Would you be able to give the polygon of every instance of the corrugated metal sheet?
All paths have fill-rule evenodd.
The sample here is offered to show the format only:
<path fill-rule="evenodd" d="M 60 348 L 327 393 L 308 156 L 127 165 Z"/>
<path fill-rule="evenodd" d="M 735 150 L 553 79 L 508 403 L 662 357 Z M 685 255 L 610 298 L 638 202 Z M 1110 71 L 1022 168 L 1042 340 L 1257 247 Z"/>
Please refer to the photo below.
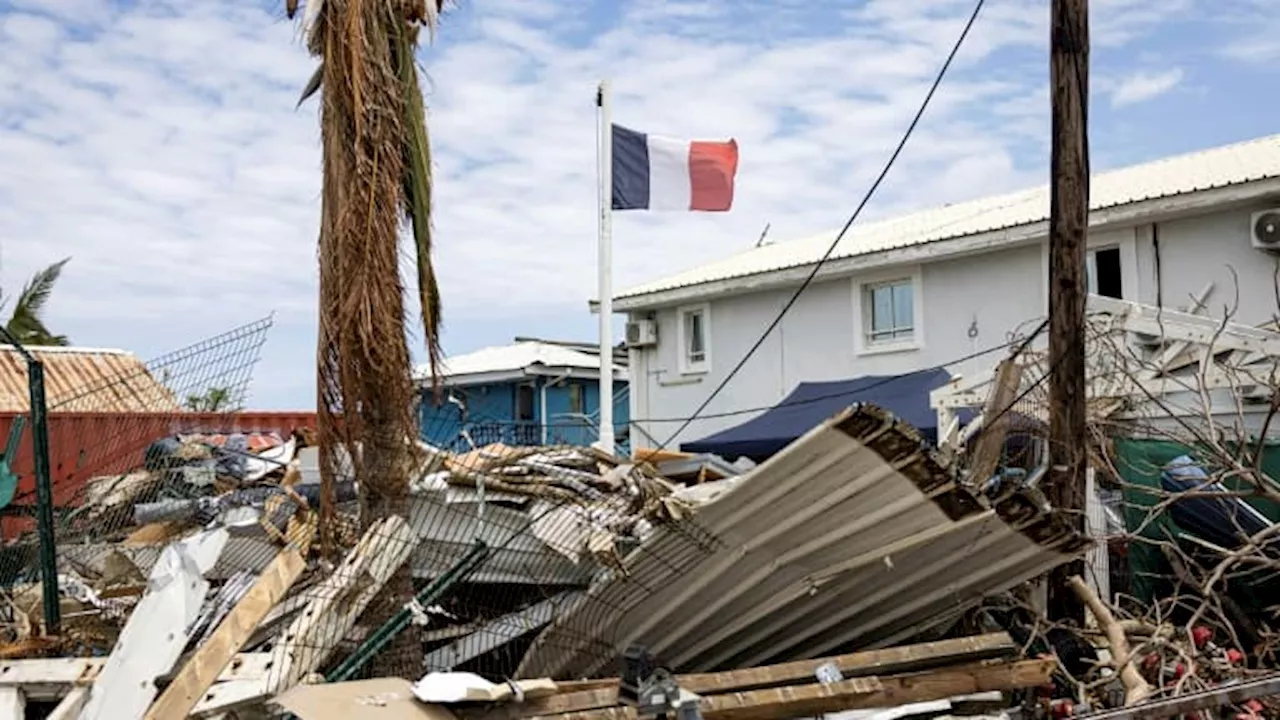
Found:
<path fill-rule="evenodd" d="M 51 410 L 90 412 L 159 412 L 180 410 L 180 404 L 173 391 L 155 378 L 137 357 L 125 351 L 76 348 L 30 348 L 30 353 L 44 364 L 47 404 Z M 25 359 L 12 346 L 0 346 L 0 412 L 26 412 L 29 407 L 28 374 Z"/>
<path fill-rule="evenodd" d="M 482 348 L 470 353 L 448 357 L 443 360 L 442 376 L 446 379 L 492 373 L 515 372 L 536 368 L 551 369 L 569 368 L 587 370 L 598 370 L 600 366 L 599 356 L 561 345 L 533 340 L 524 340 L 509 345 Z M 415 369 L 415 377 L 419 380 L 429 378 L 430 368 L 424 363 Z M 620 378 L 625 379 L 625 368 L 619 368 L 616 372 Z"/>
<path fill-rule="evenodd" d="M 1002 591 L 1082 554 L 1088 542 L 1056 514 L 1043 514 L 1017 495 L 993 509 L 953 481 L 953 473 L 925 448 L 917 431 L 876 408 L 864 406 L 848 409 L 805 435 L 698 510 L 695 522 L 721 542 L 678 575 L 667 558 L 683 543 L 668 526 L 660 529 L 626 559 L 628 572 L 592 586 L 587 599 L 545 631 L 522 661 L 519 676 L 580 677 L 599 673 L 628 643 L 639 642 L 682 673 L 822 656 L 833 651 L 884 646 L 902 641 L 971 606 L 986 594 Z"/>
<path fill-rule="evenodd" d="M 1280 134 L 1094 175 L 1090 190 L 1093 211 L 1139 202 L 1272 178 L 1280 177 Z M 946 206 L 876 223 L 854 226 L 831 255 L 832 260 L 1032 224 L 1047 220 L 1049 213 L 1049 189 L 1047 185 L 1009 194 Z M 819 260 L 837 234 L 833 231 L 811 238 L 765 246 L 679 274 L 624 290 L 616 298 L 629 298 L 672 289 L 812 264 Z"/>
<path fill-rule="evenodd" d="M 413 496 L 409 522 L 423 539 L 412 559 L 414 574 L 420 577 L 434 577 L 443 573 L 465 553 L 477 538 L 485 541 L 492 550 L 491 557 L 469 578 L 472 582 L 587 586 L 595 567 L 587 563 L 576 564 L 550 548 L 529 530 L 531 519 L 528 513 L 491 503 L 447 503 L 439 494 Z"/>

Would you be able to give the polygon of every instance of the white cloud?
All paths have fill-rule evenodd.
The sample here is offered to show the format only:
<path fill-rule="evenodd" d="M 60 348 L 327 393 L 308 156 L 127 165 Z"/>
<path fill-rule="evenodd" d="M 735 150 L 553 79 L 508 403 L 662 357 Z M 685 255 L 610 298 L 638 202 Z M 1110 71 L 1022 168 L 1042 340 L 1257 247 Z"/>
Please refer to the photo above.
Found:
<path fill-rule="evenodd" d="M 1161 72 L 1139 71 L 1124 78 L 1116 84 L 1111 94 L 1111 103 L 1114 108 L 1145 102 L 1168 92 L 1178 85 L 1183 80 L 1183 71 L 1177 67 Z"/>
<path fill-rule="evenodd" d="M 851 14 L 844 3 L 748 0 L 709 0 L 566 3 L 547 0 L 476 0 L 445 19 L 437 46 L 423 53 L 437 166 L 437 264 L 443 287 L 450 349 L 466 350 L 469 323 L 512 319 L 507 335 L 524 333 L 519 317 L 583 315 L 595 284 L 594 85 L 608 75 L 616 88 L 614 119 L 638 129 L 691 138 L 737 137 L 743 154 L 734 212 L 714 215 L 619 214 L 615 222 L 616 286 L 623 287 L 751 246 L 767 221 L 778 241 L 838 226 L 885 160 L 972 7 L 968 0 L 870 0 Z M 139 342 L 147 355 L 277 310 L 289 344 L 271 351 L 263 371 L 276 386 L 266 403 L 304 405 L 311 403 L 316 234 L 320 166 L 314 102 L 295 112 L 296 96 L 314 67 L 279 7 L 263 0 L 217 3 L 146 0 L 130 3 L 25 0 L 0 16 L 0 208 L 4 286 L 13 287 L 34 269 L 66 255 L 74 256 L 51 307 L 54 327 L 94 346 Z M 1048 109 L 1044 94 L 1048 15 L 1041 0 L 1012 0 L 990 4 L 869 216 L 1004 190 L 1042 178 Z M 1093 18 L 1097 36 L 1130 43 L 1188 4 L 1101 0 Z"/>

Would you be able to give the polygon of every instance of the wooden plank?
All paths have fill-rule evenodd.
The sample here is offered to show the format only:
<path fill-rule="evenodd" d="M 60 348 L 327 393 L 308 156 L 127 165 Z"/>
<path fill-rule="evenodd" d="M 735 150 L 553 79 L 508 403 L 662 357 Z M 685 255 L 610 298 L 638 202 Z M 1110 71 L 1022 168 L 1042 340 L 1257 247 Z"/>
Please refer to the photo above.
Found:
<path fill-rule="evenodd" d="M 1141 380 L 1153 379 L 1162 373 L 1171 370 L 1170 366 L 1177 357 L 1190 348 L 1191 344 L 1188 340 L 1177 340 L 1169 344 L 1154 361 L 1153 366 L 1140 371 L 1137 377 Z M 1209 281 L 1207 285 L 1198 293 L 1191 296 L 1192 306 L 1184 312 L 1191 315 L 1198 315 L 1203 312 L 1209 296 L 1215 287 L 1213 281 Z"/>
<path fill-rule="evenodd" d="M 270 679 L 264 675 L 263 677 L 216 683 L 204 693 L 187 717 L 202 718 L 216 716 L 260 704 L 272 696 L 269 691 Z"/>
<path fill-rule="evenodd" d="M 678 679 L 681 685 L 693 692 L 704 695 L 813 680 L 819 667 L 834 662 L 845 678 L 874 675 L 894 675 L 931 669 L 959 663 L 1013 656 L 1019 647 L 1006 632 L 989 634 L 852 653 L 844 655 L 715 673 L 681 675 Z"/>
<path fill-rule="evenodd" d="M 74 720 L 79 714 L 89 699 L 89 688 L 84 686 L 74 687 L 66 696 L 65 696 L 48 716 L 46 720 Z"/>
<path fill-rule="evenodd" d="M 0 687 L 0 720 L 25 720 L 25 696 L 20 688 L 12 686 Z"/>
<path fill-rule="evenodd" d="M 212 634 L 194 653 L 146 714 L 145 720 L 162 720 L 166 718 L 181 718 L 186 716 L 232 661 L 236 654 L 272 608 L 285 594 L 306 568 L 306 561 L 295 548 L 286 548 L 277 555 Z"/>
<path fill-rule="evenodd" d="M 1001 362 L 997 368 L 995 383 L 984 411 L 984 426 L 977 439 L 970 465 L 969 480 L 981 486 L 994 474 L 1002 456 L 1011 418 L 1009 412 L 1020 387 L 1024 368 L 1011 357 Z"/>
<path fill-rule="evenodd" d="M 956 664 L 1011 656 L 1018 648 L 1007 633 L 1000 632 L 963 638 L 938 641 L 758 667 L 719 672 L 678 675 L 677 680 L 681 687 L 701 695 L 736 692 L 758 688 L 811 681 L 820 666 L 834 662 L 845 678 L 913 672 Z M 510 712 L 516 716 L 561 714 L 608 707 L 618 704 L 618 679 L 583 681 L 588 686 L 575 688 L 571 683 L 559 683 L 561 690 L 571 690 L 552 697 L 527 702 Z"/>
<path fill-rule="evenodd" d="M 29 659 L 0 662 L 0 687 L 20 687 L 28 699 L 44 701 L 58 700 L 68 692 L 68 687 L 92 685 L 108 658 L 94 658 L 63 658 Z M 236 656 L 230 665 L 218 678 L 223 682 L 241 679 L 254 679 L 265 680 L 269 667 L 270 655 L 266 653 L 243 653 Z"/>
<path fill-rule="evenodd" d="M 778 720 L 858 709 L 897 706 L 995 690 L 1011 690 L 1040 685 L 1048 682 L 1056 666 L 1056 659 L 1045 658 L 1007 663 L 966 665 L 927 672 L 890 677 L 848 679 L 837 683 L 799 686 L 702 697 L 700 704 L 704 720 Z M 637 720 L 634 707 L 615 706 L 600 709 L 551 715 L 529 716 L 538 720 Z M 868 681 L 875 679 L 877 688 L 868 692 Z"/>
<path fill-rule="evenodd" d="M 748 720 L 752 718 L 815 716 L 843 710 L 858 698 L 883 692 L 884 687 L 876 676 L 848 679 L 827 684 L 817 683 L 809 685 L 764 689 L 703 698 L 699 703 L 705 716 L 711 714 L 722 720 Z"/>
<path fill-rule="evenodd" d="M 372 600 L 401 565 L 406 562 L 418 543 L 418 535 L 404 519 L 393 515 L 375 523 L 326 580 L 306 593 L 312 599 L 284 631 L 273 649 L 272 682 L 267 694 L 277 694 L 295 685 L 326 661 Z"/>

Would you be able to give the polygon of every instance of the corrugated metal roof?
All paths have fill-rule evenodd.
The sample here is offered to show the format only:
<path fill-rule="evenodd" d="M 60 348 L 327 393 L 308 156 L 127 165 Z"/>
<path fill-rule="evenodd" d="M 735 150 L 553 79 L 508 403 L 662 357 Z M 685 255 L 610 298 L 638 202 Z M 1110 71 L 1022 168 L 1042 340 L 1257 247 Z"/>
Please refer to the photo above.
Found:
<path fill-rule="evenodd" d="M 446 379 L 472 375 L 512 372 L 538 368 L 553 369 L 571 368 L 590 371 L 600 369 L 600 359 L 598 354 L 591 354 L 557 344 L 528 340 L 504 346 L 488 347 L 470 353 L 444 358 L 442 376 Z M 429 376 L 429 367 L 421 365 L 415 370 L 415 376 L 421 380 Z M 616 368 L 616 377 L 625 377 L 625 369 Z"/>
<path fill-rule="evenodd" d="M 1093 175 L 1090 191 L 1092 210 L 1098 210 L 1271 178 L 1280 177 L 1280 134 Z M 831 256 L 832 260 L 1028 225 L 1049 219 L 1049 188 L 1047 184 L 1036 188 L 942 207 L 851 228 Z M 817 263 L 836 236 L 836 230 L 818 236 L 760 247 L 698 268 L 624 290 L 616 299 L 636 297 L 657 292 Z"/>
<path fill-rule="evenodd" d="M 697 510 L 693 522 L 719 541 L 713 548 L 690 553 L 691 538 L 675 526 L 663 525 L 626 559 L 627 575 L 618 574 L 593 586 L 580 606 L 562 616 L 538 638 L 518 669 L 521 677 L 592 677 L 634 641 L 642 644 L 678 672 L 694 672 L 816 657 L 846 649 L 883 647 L 905 640 L 968 608 L 988 594 L 1002 591 L 1081 554 L 1089 543 L 1057 513 L 1043 514 L 1022 495 L 1012 495 L 993 510 L 954 482 L 952 471 L 924 446 L 916 430 L 874 406 L 855 406 L 827 421 L 748 474 L 724 483 L 733 487 Z M 682 567 L 670 559 L 693 554 L 699 559 Z"/>
<path fill-rule="evenodd" d="M 172 390 L 157 380 L 138 357 L 125 351 L 81 348 L 30 348 L 29 352 L 44 364 L 47 403 L 50 410 L 69 412 L 174 412 L 182 409 Z M 29 408 L 28 374 L 25 359 L 11 346 L 0 346 L 0 412 L 27 412 Z"/>

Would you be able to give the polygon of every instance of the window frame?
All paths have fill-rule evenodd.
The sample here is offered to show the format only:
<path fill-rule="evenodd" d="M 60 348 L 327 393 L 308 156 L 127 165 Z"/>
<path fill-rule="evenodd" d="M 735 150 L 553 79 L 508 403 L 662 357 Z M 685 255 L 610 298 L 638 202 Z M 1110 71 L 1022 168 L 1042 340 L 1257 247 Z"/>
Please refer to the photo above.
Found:
<path fill-rule="evenodd" d="M 532 383 L 524 382 L 514 385 L 513 420 L 520 423 L 535 422 L 537 418 L 537 390 Z M 523 417 L 524 413 L 522 406 L 526 397 L 528 401 L 528 417 Z"/>
<path fill-rule="evenodd" d="M 854 303 L 854 339 L 856 355 L 871 355 L 919 350 L 924 346 L 924 309 L 921 270 L 919 266 L 896 269 L 854 279 L 853 287 Z M 905 285 L 910 288 L 912 305 L 910 335 L 905 337 L 873 339 L 874 325 L 874 302 L 873 295 L 876 290 L 888 286 Z"/>
<path fill-rule="evenodd" d="M 708 372 L 711 364 L 711 316 L 709 303 L 684 306 L 678 308 L 676 316 L 677 330 L 677 364 L 680 375 L 704 374 Z M 701 325 L 702 341 L 702 359 L 698 361 L 693 360 L 690 356 L 686 317 L 692 314 L 700 314 L 702 319 Z"/>
<path fill-rule="evenodd" d="M 1149 232 L 1149 225 L 1122 230 L 1105 230 L 1091 233 L 1086 242 L 1086 273 L 1089 265 L 1095 264 L 1092 255 L 1093 250 L 1119 248 L 1122 301 L 1140 301 L 1144 297 L 1151 298 L 1147 301 L 1154 303 L 1153 297 L 1146 294 L 1151 291 L 1143 282 L 1139 274 L 1138 241 L 1142 234 Z M 1042 313 L 1048 313 L 1050 290 L 1050 258 L 1049 241 L 1047 237 L 1039 242 L 1041 253 L 1041 269 Z M 1149 235 L 1143 241 L 1145 247 L 1149 247 Z M 1086 276 L 1086 291 L 1088 294 L 1088 276 Z"/>
<path fill-rule="evenodd" d="M 566 391 L 567 395 L 566 399 L 570 414 L 586 414 L 585 388 L 582 383 L 574 382 L 568 382 Z"/>
<path fill-rule="evenodd" d="M 1108 243 L 1087 247 L 1086 252 L 1086 293 L 1098 295 L 1097 262 L 1097 254 L 1101 251 L 1115 250 L 1120 264 L 1119 271 L 1121 287 L 1121 297 L 1116 299 L 1123 300 L 1126 293 L 1124 250 L 1120 243 Z"/>

